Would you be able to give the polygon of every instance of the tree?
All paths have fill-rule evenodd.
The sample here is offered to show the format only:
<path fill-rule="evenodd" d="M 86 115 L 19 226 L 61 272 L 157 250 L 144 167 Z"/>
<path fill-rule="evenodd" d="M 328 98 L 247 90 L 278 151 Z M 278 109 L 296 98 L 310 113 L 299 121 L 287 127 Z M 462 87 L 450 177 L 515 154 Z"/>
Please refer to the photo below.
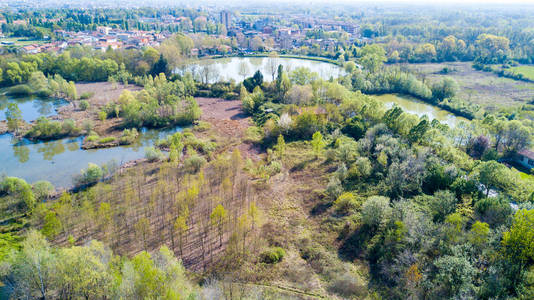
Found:
<path fill-rule="evenodd" d="M 248 63 L 244 60 L 240 62 L 238 66 L 238 74 L 243 77 L 243 79 L 244 81 L 246 77 L 249 72 L 249 70 Z"/>
<path fill-rule="evenodd" d="M 146 252 L 148 249 L 147 239 L 151 232 L 149 220 L 145 217 L 141 217 L 135 225 L 135 229 L 138 236 L 142 237 L 143 245 Z"/>
<path fill-rule="evenodd" d="M 22 248 L 20 252 L 15 252 L 8 258 L 7 263 L 2 269 L 3 281 L 7 286 L 9 290 L 13 292 L 12 297 L 29 299 L 36 298 L 45 299 L 54 297 L 52 293 L 57 277 L 57 258 L 51 249 L 49 244 L 43 236 L 35 230 L 30 230 L 26 236 L 26 238 L 21 244 Z"/>
<path fill-rule="evenodd" d="M 277 143 L 274 148 L 277 154 L 280 159 L 283 159 L 284 155 L 285 155 L 286 147 L 285 141 L 283 135 L 280 134 L 277 139 Z"/>
<path fill-rule="evenodd" d="M 415 126 L 411 128 L 408 137 L 411 142 L 414 143 L 421 141 L 425 134 L 430 128 L 430 126 L 429 122 L 425 119 L 423 119 Z"/>
<path fill-rule="evenodd" d="M 183 240 L 189 228 L 187 224 L 188 212 L 188 210 L 184 210 L 177 218 L 174 224 L 174 229 L 178 232 L 179 240 L 180 256 L 183 256 L 183 248 L 184 242 Z"/>
<path fill-rule="evenodd" d="M 222 246 L 222 239 L 224 231 L 225 221 L 227 214 L 226 210 L 224 208 L 221 204 L 218 204 L 215 208 L 210 215 L 210 219 L 213 226 L 216 226 L 218 231 L 220 241 L 220 245 L 218 246 Z"/>
<path fill-rule="evenodd" d="M 267 68 L 269 72 L 270 72 L 272 77 L 272 81 L 274 82 L 275 78 L 279 65 L 279 56 L 277 52 L 275 51 L 273 51 L 269 53 L 268 57 Z"/>
<path fill-rule="evenodd" d="M 287 97 L 284 97 L 285 101 L 284 102 L 289 104 L 304 105 L 310 105 L 313 98 L 313 91 L 311 85 L 294 85 L 285 93 Z"/>
<path fill-rule="evenodd" d="M 534 211 L 522 209 L 516 212 L 512 226 L 509 231 L 505 232 L 502 239 L 503 253 L 505 258 L 513 264 L 510 267 L 511 275 L 513 283 L 511 286 L 517 290 L 517 283 L 522 279 L 526 266 L 531 265 L 534 261 Z"/>
<path fill-rule="evenodd" d="M 432 87 L 432 95 L 434 99 L 438 101 L 443 101 L 441 100 L 452 98 L 455 96 L 459 89 L 458 83 L 452 78 L 448 77 L 444 78 L 440 81 L 441 82 L 435 83 Z"/>
<path fill-rule="evenodd" d="M 481 164 L 479 168 L 479 179 L 481 183 L 485 185 L 486 191 L 486 197 L 488 196 L 490 189 L 495 188 L 503 189 L 507 189 L 511 184 L 510 179 L 511 179 L 508 175 L 509 171 L 506 166 L 495 161 L 488 161 Z"/>
<path fill-rule="evenodd" d="M 60 292 L 61 298 L 67 299 L 78 298 L 92 299 L 105 297 L 110 295 L 113 282 L 112 274 L 109 269 L 110 261 L 112 255 L 111 251 L 106 249 L 102 243 L 95 241 L 91 241 L 86 247 L 75 246 L 68 248 L 61 248 L 58 254 L 58 261 L 57 274 L 61 288 Z"/>
<path fill-rule="evenodd" d="M 50 197 L 53 192 L 55 188 L 54 187 L 50 182 L 43 180 L 34 183 L 32 187 L 35 197 L 40 201 L 45 201 Z"/>
<path fill-rule="evenodd" d="M 291 87 L 291 82 L 288 75 L 286 74 L 288 73 L 283 70 L 283 65 L 279 64 L 277 72 L 277 76 L 275 84 L 278 98 L 279 101 L 282 101 L 287 93 Z"/>
<path fill-rule="evenodd" d="M 367 199 L 363 204 L 361 214 L 362 218 L 362 222 L 368 226 L 373 229 L 377 229 L 381 224 L 385 224 L 391 216 L 392 210 L 389 204 L 389 198 L 381 196 L 372 196 Z"/>
<path fill-rule="evenodd" d="M 22 114 L 17 104 L 15 103 L 8 103 L 7 109 L 5 112 L 5 116 L 7 121 L 8 129 L 17 133 L 23 123 Z"/>
<path fill-rule="evenodd" d="M 490 233 L 489 225 L 486 223 L 478 221 L 476 221 L 471 227 L 469 239 L 472 244 L 478 247 L 480 247 L 488 242 L 488 238 Z"/>
<path fill-rule="evenodd" d="M 376 44 L 368 45 L 361 48 L 360 52 L 360 56 L 359 63 L 366 69 L 370 72 L 374 73 L 381 67 L 383 63 L 387 61 L 386 53 L 384 49 L 380 46 Z"/>
<path fill-rule="evenodd" d="M 318 131 L 313 134 L 311 143 L 312 145 L 313 150 L 316 157 L 316 159 L 324 148 L 326 144 L 321 133 Z"/>
<path fill-rule="evenodd" d="M 261 86 L 263 83 L 263 75 L 259 70 L 255 72 L 253 76 L 248 78 L 243 81 L 243 84 L 249 93 L 252 93 L 257 86 L 261 87 Z"/>
<path fill-rule="evenodd" d="M 160 54 L 160 56 L 158 60 L 152 67 L 150 74 L 154 76 L 157 76 L 162 73 L 165 74 L 167 74 L 168 70 L 168 63 L 166 59 L 163 55 L 164 54 Z"/>

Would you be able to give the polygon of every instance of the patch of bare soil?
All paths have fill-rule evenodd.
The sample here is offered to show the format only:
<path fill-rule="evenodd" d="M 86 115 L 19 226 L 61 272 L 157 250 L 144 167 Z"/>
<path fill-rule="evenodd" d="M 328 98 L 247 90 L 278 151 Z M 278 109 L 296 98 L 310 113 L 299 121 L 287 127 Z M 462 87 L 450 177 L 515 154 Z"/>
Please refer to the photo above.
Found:
<path fill-rule="evenodd" d="M 125 89 L 132 91 L 138 91 L 142 89 L 142 88 L 138 86 L 132 85 L 125 86 L 121 84 L 116 84 L 116 86 L 108 82 L 92 82 L 88 83 L 76 83 L 77 92 L 79 96 L 85 93 L 91 93 L 92 95 L 88 100 L 91 105 L 96 105 L 98 106 L 107 104 L 109 102 L 117 99 Z"/>
<path fill-rule="evenodd" d="M 91 106 L 86 110 L 81 110 L 79 106 L 79 101 L 72 102 L 58 109 L 58 115 L 51 118 L 58 120 L 73 119 L 80 128 L 85 120 L 92 120 L 94 126 L 94 130 L 100 135 L 115 135 L 119 132 L 115 129 L 121 124 L 121 120 L 117 118 L 108 119 L 104 121 L 98 121 L 98 113 L 101 107 L 113 101 L 117 100 L 122 92 L 127 89 L 131 91 L 138 91 L 143 88 L 133 85 L 125 86 L 121 84 L 113 85 L 107 82 L 93 82 L 91 83 L 77 83 L 76 86 L 79 97 L 80 96 L 85 93 L 90 93 L 91 95 L 87 100 Z"/>
<path fill-rule="evenodd" d="M 226 100 L 219 98 L 204 98 L 200 97 L 195 99 L 202 110 L 201 120 L 204 121 L 209 122 L 219 135 L 228 138 L 237 140 L 239 144 L 236 145 L 244 157 L 258 160 L 261 150 L 257 147 L 251 144 L 241 142 L 246 130 L 252 121 L 241 109 L 241 100 Z"/>

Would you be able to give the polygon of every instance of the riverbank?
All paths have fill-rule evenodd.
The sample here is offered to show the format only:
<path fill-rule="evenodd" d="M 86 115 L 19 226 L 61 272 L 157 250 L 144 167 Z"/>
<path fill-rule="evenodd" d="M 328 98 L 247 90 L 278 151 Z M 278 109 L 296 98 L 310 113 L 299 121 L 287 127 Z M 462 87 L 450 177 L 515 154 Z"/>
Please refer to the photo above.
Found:
<path fill-rule="evenodd" d="M 279 54 L 277 58 L 288 58 L 305 60 L 323 62 L 333 64 L 338 66 L 342 66 L 338 61 L 323 57 L 308 56 L 304 56 L 287 54 Z M 240 54 L 226 55 L 222 55 L 204 56 L 199 58 L 199 60 L 215 59 L 239 57 L 252 57 L 265 58 L 269 57 L 269 53 L 260 53 L 256 54 L 250 53 L 252 54 Z"/>

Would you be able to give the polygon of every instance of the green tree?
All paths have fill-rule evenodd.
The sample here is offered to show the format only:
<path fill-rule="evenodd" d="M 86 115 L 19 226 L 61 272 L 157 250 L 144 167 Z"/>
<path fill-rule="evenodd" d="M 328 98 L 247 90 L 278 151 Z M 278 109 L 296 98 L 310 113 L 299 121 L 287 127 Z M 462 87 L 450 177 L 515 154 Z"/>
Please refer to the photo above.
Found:
<path fill-rule="evenodd" d="M 523 277 L 525 269 L 534 262 L 534 210 L 527 210 L 523 209 L 516 212 L 512 226 L 509 231 L 505 232 L 502 239 L 503 253 L 504 257 L 510 262 L 512 263 L 509 267 L 513 283 L 511 286 L 514 288 L 518 288 L 517 284 Z"/>
<path fill-rule="evenodd" d="M 5 116 L 7 121 L 8 129 L 15 132 L 17 134 L 20 128 L 20 127 L 23 123 L 22 115 L 21 111 L 16 103 L 8 103 L 7 109 L 5 112 Z"/>
<path fill-rule="evenodd" d="M 312 145 L 313 150 L 316 157 L 317 158 L 324 148 L 326 144 L 321 133 L 318 131 L 313 134 L 311 143 Z"/>
<path fill-rule="evenodd" d="M 387 61 L 386 53 L 384 49 L 380 46 L 376 44 L 368 45 L 361 48 L 360 53 L 359 63 L 366 69 L 371 73 L 375 73 L 383 64 L 383 63 Z"/>
<path fill-rule="evenodd" d="M 210 219 L 213 226 L 216 226 L 219 235 L 220 245 L 218 246 L 222 246 L 222 240 L 224 232 L 224 225 L 225 227 L 227 213 L 224 207 L 220 204 L 218 204 L 215 208 L 210 215 Z"/>

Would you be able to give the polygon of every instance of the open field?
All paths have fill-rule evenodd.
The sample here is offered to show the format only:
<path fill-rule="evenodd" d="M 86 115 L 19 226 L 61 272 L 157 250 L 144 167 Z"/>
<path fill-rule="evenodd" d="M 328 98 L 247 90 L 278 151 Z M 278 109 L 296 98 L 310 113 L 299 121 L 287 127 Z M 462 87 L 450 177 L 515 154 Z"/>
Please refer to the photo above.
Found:
<path fill-rule="evenodd" d="M 534 98 L 534 84 L 501 77 L 489 72 L 476 71 L 471 66 L 471 62 L 455 62 L 453 63 L 436 63 L 414 64 L 400 64 L 399 66 L 416 73 L 425 80 L 432 82 L 437 81 L 444 77 L 452 77 L 458 82 L 460 89 L 458 96 L 463 99 L 478 104 L 487 109 L 491 110 L 500 107 L 525 104 Z M 440 73 L 445 67 L 450 71 L 446 74 Z"/>
<path fill-rule="evenodd" d="M 523 65 L 521 66 L 513 67 L 508 70 L 510 71 L 517 74 L 522 74 L 524 78 L 526 78 L 530 80 L 534 80 L 534 66 L 528 65 Z"/>
<path fill-rule="evenodd" d="M 37 40 L 28 40 L 25 38 L 16 37 L 14 38 L 2 38 L 1 37 L 0 42 L 13 42 L 15 46 L 25 46 L 35 44 L 43 44 L 49 41 Z M 0 45 L 0 47 L 3 46 L 5 45 Z"/>

